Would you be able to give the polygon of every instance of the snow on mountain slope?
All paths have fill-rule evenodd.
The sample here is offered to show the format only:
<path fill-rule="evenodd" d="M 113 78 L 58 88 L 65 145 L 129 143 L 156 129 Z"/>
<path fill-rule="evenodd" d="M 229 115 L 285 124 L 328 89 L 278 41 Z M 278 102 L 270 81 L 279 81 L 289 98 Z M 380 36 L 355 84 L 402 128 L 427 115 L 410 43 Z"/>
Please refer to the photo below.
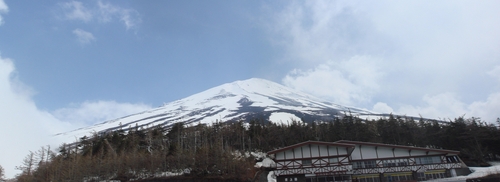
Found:
<path fill-rule="evenodd" d="M 369 111 L 337 105 L 294 90 L 273 82 L 263 79 L 253 78 L 251 79 L 224 84 L 193 95 L 186 98 L 168 103 L 160 107 L 150 110 L 97 124 L 89 127 L 77 129 L 69 132 L 57 134 L 57 136 L 74 138 L 97 133 L 111 131 L 122 128 L 126 129 L 137 126 L 140 127 L 148 127 L 160 125 L 166 126 L 170 126 L 178 122 L 183 122 L 187 124 L 209 124 L 218 121 L 222 122 L 239 120 L 248 121 L 252 119 L 272 120 L 270 122 L 286 123 L 292 119 L 308 123 L 320 120 L 330 120 L 336 117 L 341 117 L 346 113 L 351 113 L 355 115 L 363 116 L 378 115 Z"/>

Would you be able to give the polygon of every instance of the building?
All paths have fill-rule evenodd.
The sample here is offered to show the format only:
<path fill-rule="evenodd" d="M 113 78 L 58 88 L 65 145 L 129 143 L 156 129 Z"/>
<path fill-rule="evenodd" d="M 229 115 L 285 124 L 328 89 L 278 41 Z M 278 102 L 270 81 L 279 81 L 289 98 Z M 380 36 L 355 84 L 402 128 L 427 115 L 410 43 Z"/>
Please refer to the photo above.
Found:
<path fill-rule="evenodd" d="M 313 182 L 334 181 L 377 182 L 414 181 L 422 181 L 450 177 L 460 175 L 464 173 L 469 172 L 467 166 L 458 158 L 459 151 L 435 149 L 385 144 L 342 140 L 335 142 L 307 141 L 268 152 L 268 155 L 272 156 L 276 164 L 275 174 L 278 182 L 301 181 Z"/>

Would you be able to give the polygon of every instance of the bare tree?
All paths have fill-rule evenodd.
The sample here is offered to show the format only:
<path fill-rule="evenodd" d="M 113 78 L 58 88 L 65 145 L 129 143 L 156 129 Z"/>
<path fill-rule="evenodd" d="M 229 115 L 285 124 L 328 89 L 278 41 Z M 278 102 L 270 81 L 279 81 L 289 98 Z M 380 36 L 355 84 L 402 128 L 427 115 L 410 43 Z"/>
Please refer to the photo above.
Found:
<path fill-rule="evenodd" d="M 32 173 L 35 168 L 35 153 L 31 151 L 30 152 L 23 160 L 23 162 L 21 166 L 16 166 L 16 169 L 23 171 L 21 172 L 29 176 L 33 174 Z"/>
<path fill-rule="evenodd" d="M 2 166 L 0 164 L 0 180 L 4 180 L 4 170 Z"/>

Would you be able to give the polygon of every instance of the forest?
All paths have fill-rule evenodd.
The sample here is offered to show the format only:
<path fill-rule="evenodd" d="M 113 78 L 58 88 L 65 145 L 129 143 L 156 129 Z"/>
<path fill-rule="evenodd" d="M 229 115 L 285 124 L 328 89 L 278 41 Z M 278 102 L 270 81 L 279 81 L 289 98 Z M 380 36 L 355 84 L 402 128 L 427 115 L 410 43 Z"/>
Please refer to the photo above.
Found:
<path fill-rule="evenodd" d="M 18 169 L 23 171 L 15 178 L 19 181 L 94 181 L 108 180 L 129 181 L 143 181 L 147 179 L 162 179 L 175 174 L 182 174 L 183 178 L 241 181 L 252 181 L 259 169 L 254 167 L 256 159 L 247 153 L 254 151 L 264 152 L 305 141 L 312 140 L 332 142 L 340 140 L 348 140 L 423 147 L 454 150 L 460 151 L 460 157 L 468 166 L 487 166 L 486 161 L 497 160 L 500 155 L 500 128 L 494 124 L 482 121 L 478 118 L 466 118 L 460 117 L 450 121 L 420 120 L 391 116 L 374 120 L 366 120 L 350 115 L 330 121 L 306 123 L 293 121 L 287 124 L 277 124 L 262 120 L 253 120 L 249 122 L 217 122 L 211 125 L 186 125 L 179 123 L 166 127 L 159 126 L 127 128 L 80 138 L 79 142 L 72 144 L 64 144 L 54 151 L 49 147 L 43 147 L 37 151 L 30 151 Z"/>

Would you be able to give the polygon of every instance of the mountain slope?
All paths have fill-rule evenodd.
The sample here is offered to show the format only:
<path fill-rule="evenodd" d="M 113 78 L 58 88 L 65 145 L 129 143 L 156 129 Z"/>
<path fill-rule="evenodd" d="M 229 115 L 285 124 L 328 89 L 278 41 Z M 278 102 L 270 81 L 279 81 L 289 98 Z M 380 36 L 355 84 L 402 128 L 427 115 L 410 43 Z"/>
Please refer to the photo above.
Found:
<path fill-rule="evenodd" d="M 293 119 L 296 121 L 309 122 L 330 120 L 336 117 L 341 117 L 346 113 L 357 115 L 369 116 L 378 114 L 369 111 L 333 104 L 303 93 L 294 90 L 273 82 L 263 79 L 253 78 L 251 79 L 224 84 L 207 90 L 183 99 L 168 103 L 160 107 L 139 113 L 108 121 L 88 127 L 64 133 L 56 134 L 60 136 L 75 136 L 80 137 L 84 135 L 89 135 L 93 132 L 105 132 L 115 130 L 120 128 L 125 129 L 136 126 L 143 127 L 162 125 L 166 126 L 170 126 L 178 122 L 183 122 L 187 124 L 198 124 L 196 123 L 209 124 L 218 121 L 223 122 L 241 120 L 248 121 L 252 119 L 256 119 L 271 120 L 271 122 L 287 122 Z"/>

